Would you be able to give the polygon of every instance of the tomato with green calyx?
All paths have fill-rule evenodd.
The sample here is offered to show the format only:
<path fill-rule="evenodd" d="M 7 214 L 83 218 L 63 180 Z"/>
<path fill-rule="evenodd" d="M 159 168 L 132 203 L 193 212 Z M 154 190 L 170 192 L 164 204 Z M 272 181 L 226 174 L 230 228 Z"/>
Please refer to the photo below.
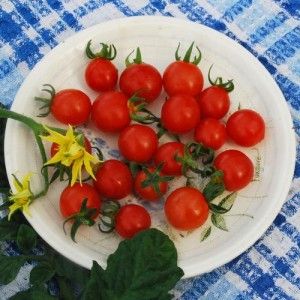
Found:
<path fill-rule="evenodd" d="M 130 56 L 133 52 L 130 53 L 126 59 L 126 68 L 121 74 L 119 82 L 120 88 L 129 98 L 135 95 L 144 99 L 148 103 L 152 102 L 157 99 L 161 92 L 162 88 L 162 78 L 159 72 L 153 65 L 145 63 L 142 60 L 141 52 L 139 46 L 136 51 L 136 56 L 131 63 L 130 60 Z"/>
<path fill-rule="evenodd" d="M 193 96 L 197 96 L 202 90 L 203 86 L 203 76 L 201 70 L 197 66 L 201 59 L 201 52 L 197 46 L 198 55 L 191 61 L 191 56 L 194 45 L 194 41 L 190 46 L 185 54 L 184 58 L 182 60 L 178 53 L 179 52 L 180 42 L 177 48 L 175 55 L 176 61 L 171 63 L 165 70 L 163 74 L 163 86 L 166 92 L 170 96 L 180 94 L 184 94 Z"/>
<path fill-rule="evenodd" d="M 90 226 L 94 225 L 95 220 L 99 213 L 101 205 L 101 199 L 96 189 L 92 186 L 86 183 L 76 183 L 72 186 L 67 186 L 63 191 L 60 196 L 60 211 L 63 217 L 66 218 L 64 225 L 69 221 L 74 221 L 71 230 L 71 237 L 74 242 L 75 240 L 75 235 L 78 229 L 82 225 L 86 225 Z"/>
<path fill-rule="evenodd" d="M 226 128 L 228 136 L 237 144 L 241 146 L 247 147 L 251 147 L 255 145 L 264 139 L 265 133 L 265 123 L 261 115 L 253 110 L 247 109 L 240 109 L 231 115 L 227 121 Z"/>
<path fill-rule="evenodd" d="M 195 188 L 191 187 L 182 187 L 173 191 L 167 198 L 165 203 L 164 210 L 166 217 L 169 223 L 175 228 L 179 230 L 192 230 L 197 228 L 204 224 L 208 217 L 209 212 L 209 208 L 207 203 L 203 195 L 200 191 Z"/>
<path fill-rule="evenodd" d="M 121 207 L 115 217 L 115 230 L 121 237 L 126 238 L 132 238 L 136 234 L 151 227 L 151 219 L 150 215 L 147 210 L 143 207 L 139 205 L 133 204 L 128 204 Z"/>
<path fill-rule="evenodd" d="M 83 91 L 76 89 L 64 89 L 56 93 L 56 92 L 53 86 L 49 84 L 45 84 L 42 91 L 47 92 L 50 96 L 50 98 L 39 97 L 35 97 L 36 101 L 44 104 L 39 109 L 45 111 L 38 115 L 40 117 L 44 117 L 51 113 L 55 119 L 61 123 L 68 125 L 76 126 L 81 125 L 87 122 L 89 118 L 91 109 L 91 103 L 90 99 Z"/>
<path fill-rule="evenodd" d="M 233 149 L 224 151 L 217 155 L 214 161 L 214 165 L 217 170 L 221 170 L 223 173 L 223 178 L 226 190 L 231 191 L 237 191 L 245 187 L 252 181 L 254 173 L 254 167 L 252 162 L 249 157 L 242 152 L 238 150 L 231 150 Z"/>
<path fill-rule="evenodd" d="M 126 164 L 118 160 L 110 159 L 101 164 L 97 171 L 95 176 L 96 178 L 94 184 L 100 195 L 106 198 L 117 199 L 121 199 L 129 195 L 132 191 L 133 185 L 133 181 L 132 176 L 130 170 Z"/>
<path fill-rule="evenodd" d="M 92 59 L 86 68 L 85 73 L 85 79 L 88 86 L 95 91 L 99 92 L 103 92 L 108 91 L 114 89 L 117 83 L 118 77 L 118 71 L 115 65 L 111 61 L 116 57 L 117 53 L 116 49 L 114 45 L 109 45 L 102 43 L 101 44 L 102 47 L 100 51 L 96 53 L 92 52 L 91 48 L 91 39 L 86 46 L 86 54 L 88 58 Z"/>
<path fill-rule="evenodd" d="M 123 92 L 117 91 L 109 91 L 101 94 L 97 97 L 93 103 L 92 108 L 91 115 L 91 119 L 98 129 L 104 132 L 114 133 L 119 132 L 130 124 L 131 120 L 130 116 L 130 112 L 128 106 L 128 98 Z"/>
<path fill-rule="evenodd" d="M 119 149 L 124 158 L 128 160 L 140 163 L 144 163 L 150 161 L 155 153 L 158 147 L 158 140 L 157 136 L 155 132 L 152 128 L 145 125 L 136 124 L 132 124 L 122 130 L 121 134 L 119 135 L 118 142 Z"/>
<path fill-rule="evenodd" d="M 186 133 L 194 129 L 200 120 L 200 111 L 199 107 L 195 98 L 189 95 L 183 94 L 177 94 L 177 95 L 169 97 L 164 103 L 161 110 L 161 122 L 163 126 L 167 130 L 172 133 L 181 134 Z"/>
<path fill-rule="evenodd" d="M 162 165 L 155 168 L 153 167 L 144 168 L 140 171 L 137 174 L 134 181 L 134 189 L 137 195 L 146 200 L 155 201 L 159 199 L 167 192 L 168 186 L 168 182 L 174 178 L 170 176 L 164 176 L 162 172 Z"/>
<path fill-rule="evenodd" d="M 217 150 L 223 146 L 226 140 L 226 128 L 224 124 L 223 123 L 216 119 L 210 118 L 203 118 L 199 123 L 195 129 L 194 134 L 194 140 L 199 143 L 201 143 L 206 147 L 210 148 L 214 150 Z"/>
<path fill-rule="evenodd" d="M 154 161 L 157 166 L 161 164 L 162 164 L 162 173 L 173 176 L 182 175 L 182 164 L 178 159 L 183 157 L 184 155 L 184 144 L 180 142 L 167 142 L 169 143 L 162 144 L 158 149 L 154 157 Z"/>
<path fill-rule="evenodd" d="M 230 106 L 230 102 L 229 93 L 234 90 L 234 85 L 232 80 L 228 80 L 228 81 L 224 83 L 222 77 L 218 77 L 214 80 L 211 79 L 210 74 L 212 67 L 212 65 L 209 70 L 208 77 L 209 83 L 210 81 L 211 86 L 203 90 L 200 94 L 198 98 L 198 102 L 201 110 L 202 117 L 209 118 L 221 119 L 226 115 L 229 110 Z"/>

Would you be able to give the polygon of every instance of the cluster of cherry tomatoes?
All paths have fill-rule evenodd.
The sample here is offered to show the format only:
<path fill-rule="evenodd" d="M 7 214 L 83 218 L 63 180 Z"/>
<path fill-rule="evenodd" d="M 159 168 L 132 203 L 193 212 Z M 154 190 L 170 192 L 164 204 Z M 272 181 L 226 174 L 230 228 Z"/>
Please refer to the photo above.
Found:
<path fill-rule="evenodd" d="M 119 76 L 117 67 L 112 62 L 117 52 L 113 45 L 102 44 L 101 51 L 94 53 L 89 42 L 86 49 L 86 54 L 91 60 L 85 69 L 85 80 L 88 86 L 100 94 L 93 102 L 83 91 L 72 89 L 63 90 L 53 95 L 50 107 L 50 111 L 59 122 L 75 126 L 85 124 L 90 121 L 102 132 L 114 134 L 118 140 L 118 148 L 125 161 L 113 159 L 105 160 L 98 168 L 93 185 L 85 183 L 69 186 L 61 193 L 60 204 L 62 215 L 67 218 L 81 213 L 82 220 L 85 212 L 94 219 L 100 212 L 112 219 L 105 225 L 112 226 L 123 238 L 131 238 L 136 232 L 151 227 L 151 217 L 142 205 L 130 204 L 122 206 L 112 204 L 132 193 L 147 201 L 158 201 L 168 190 L 169 181 L 178 176 L 186 175 L 187 170 L 196 168 L 195 161 L 191 161 L 191 149 L 179 139 L 160 144 L 159 136 L 166 132 L 178 138 L 183 134 L 193 133 L 193 145 L 199 145 L 205 149 L 219 150 L 228 139 L 240 146 L 250 147 L 260 142 L 265 136 L 265 125 L 261 116 L 255 111 L 248 109 L 241 109 L 231 114 L 225 125 L 223 120 L 230 108 L 229 94 L 234 88 L 232 80 L 225 82 L 219 77 L 214 81 L 208 76 L 211 85 L 203 91 L 204 79 L 198 64 L 201 58 L 201 51 L 192 43 L 182 59 L 179 55 L 179 45 L 175 56 L 176 60 L 170 63 L 161 75 L 155 66 L 142 61 L 140 49 L 136 49 L 136 57 L 131 60 L 129 55 L 126 60 L 126 67 Z M 193 187 L 184 186 L 174 190 L 165 200 L 164 209 L 167 220 L 174 227 L 180 230 L 191 230 L 200 226 L 206 221 L 209 214 L 209 206 L 202 192 Z M 236 191 L 246 186 L 253 179 L 254 169 L 252 161 L 241 151 L 231 149 L 219 153 L 212 162 L 212 169 L 222 171 L 225 189 L 229 191 Z M 147 109 L 147 104 L 157 100 L 164 89 L 167 96 L 162 105 L 160 117 L 156 116 Z M 92 151 L 90 142 L 85 138 L 85 147 L 88 152 Z M 137 168 L 133 175 L 128 163 L 134 163 Z M 156 124 L 159 132 L 155 131 L 149 124 Z M 192 59 L 192 52 L 195 48 L 197 53 Z M 55 154 L 54 145 L 51 154 Z"/>

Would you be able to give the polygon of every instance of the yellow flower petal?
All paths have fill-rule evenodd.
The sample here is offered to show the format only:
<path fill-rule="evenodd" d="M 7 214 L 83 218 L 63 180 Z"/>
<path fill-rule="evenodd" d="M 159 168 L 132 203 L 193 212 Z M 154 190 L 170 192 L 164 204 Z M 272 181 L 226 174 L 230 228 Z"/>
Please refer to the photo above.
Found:
<path fill-rule="evenodd" d="M 80 182 L 81 183 L 82 178 L 81 176 L 82 172 L 83 160 L 81 159 L 79 160 L 74 161 L 72 168 L 72 173 L 71 186 L 73 186 L 77 179 L 78 177 Z"/>

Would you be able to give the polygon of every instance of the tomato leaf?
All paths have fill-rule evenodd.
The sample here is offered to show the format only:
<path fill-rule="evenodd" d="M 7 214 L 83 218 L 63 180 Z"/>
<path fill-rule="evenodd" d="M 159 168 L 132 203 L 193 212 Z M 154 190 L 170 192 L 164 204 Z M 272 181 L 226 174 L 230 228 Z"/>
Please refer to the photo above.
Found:
<path fill-rule="evenodd" d="M 207 202 L 211 202 L 214 199 L 220 195 L 225 191 L 225 187 L 223 181 L 223 173 L 220 171 L 216 171 L 216 172 L 212 174 L 210 180 L 204 188 L 203 193 L 205 198 Z"/>
<path fill-rule="evenodd" d="M 211 220 L 214 225 L 218 228 L 224 231 L 228 231 L 228 228 L 227 228 L 225 220 L 223 216 L 219 214 L 213 213 L 211 216 Z"/>
<path fill-rule="evenodd" d="M 52 265 L 48 262 L 41 262 L 31 270 L 30 275 L 30 283 L 34 285 L 36 285 L 44 283 L 50 280 L 55 274 L 55 270 Z"/>
<path fill-rule="evenodd" d="M 219 206 L 220 206 L 228 210 L 229 211 L 232 207 L 237 197 L 237 192 L 234 192 L 230 194 L 225 197 L 220 201 Z"/>
<path fill-rule="evenodd" d="M 3 255 L 0 254 L 0 271 L 1 269 L 0 276 L 0 284 L 6 285 L 7 284 L 14 280 L 18 273 L 20 269 L 24 264 L 26 260 L 23 256 L 17 256 L 11 257 Z"/>
<path fill-rule="evenodd" d="M 60 294 L 59 292 L 60 299 L 67 300 L 74 300 L 75 298 L 74 293 L 72 289 L 69 281 L 67 278 L 58 276 L 57 279 L 56 277 L 59 287 Z"/>
<path fill-rule="evenodd" d="M 211 232 L 211 226 L 210 226 L 204 230 L 201 234 L 200 239 L 201 242 L 205 240 L 210 236 Z"/>
<path fill-rule="evenodd" d="M 18 229 L 18 225 L 15 222 L 9 221 L 5 218 L 4 218 L 0 220 L 0 241 L 9 240 L 15 240 L 17 236 Z"/>
<path fill-rule="evenodd" d="M 55 297 L 50 295 L 49 294 L 46 289 L 47 288 L 40 286 L 42 287 L 33 287 L 25 291 L 20 292 L 9 299 L 12 300 L 26 300 L 30 299 L 39 300 L 57 300 L 59 299 Z"/>
<path fill-rule="evenodd" d="M 166 299 L 171 299 L 168 293 L 175 285 L 178 280 L 183 276 L 183 272 L 177 265 L 177 254 L 175 246 L 168 236 L 156 229 L 150 229 L 141 232 L 131 239 L 122 241 L 115 253 L 109 256 L 107 262 L 107 267 L 105 271 L 95 262 L 91 272 L 91 277 L 88 283 L 84 296 L 84 300 L 99 299 L 111 300 L 116 299 L 120 300 L 141 299 L 145 300 Z"/>
<path fill-rule="evenodd" d="M 29 252 L 36 246 L 37 240 L 37 235 L 33 228 L 25 224 L 21 224 L 19 228 L 17 234 L 17 245 L 20 250 L 24 253 L 28 253 Z"/>

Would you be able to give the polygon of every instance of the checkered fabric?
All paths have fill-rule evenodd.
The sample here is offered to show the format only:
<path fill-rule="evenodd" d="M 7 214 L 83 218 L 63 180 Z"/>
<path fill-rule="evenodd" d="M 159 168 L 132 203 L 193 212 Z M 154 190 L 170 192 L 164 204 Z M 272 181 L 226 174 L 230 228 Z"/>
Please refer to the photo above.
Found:
<path fill-rule="evenodd" d="M 18 0 L 0 0 L 0 101 L 4 104 L 10 106 L 18 89 L 26 76 L 39 60 L 54 47 L 76 32 L 93 25 L 107 20 L 136 15 L 162 15 L 185 19 L 211 27 L 228 36 L 241 44 L 260 60 L 271 74 L 283 92 L 293 117 L 298 142 L 300 129 L 300 0 L 143 0 L 34 0 L 30 1 Z M 226 265 L 206 274 L 180 281 L 174 291 L 175 299 L 187 300 L 202 299 L 300 299 L 300 145 L 297 142 L 297 158 L 293 183 L 283 208 L 272 225 L 260 240 L 247 251 Z M 0 286 L 0 300 L 7 299 L 18 291 L 28 288 L 31 265 L 27 264 L 21 270 L 16 280 L 6 286 Z M 1 244 L 11 256 L 15 254 L 13 245 Z"/>

